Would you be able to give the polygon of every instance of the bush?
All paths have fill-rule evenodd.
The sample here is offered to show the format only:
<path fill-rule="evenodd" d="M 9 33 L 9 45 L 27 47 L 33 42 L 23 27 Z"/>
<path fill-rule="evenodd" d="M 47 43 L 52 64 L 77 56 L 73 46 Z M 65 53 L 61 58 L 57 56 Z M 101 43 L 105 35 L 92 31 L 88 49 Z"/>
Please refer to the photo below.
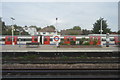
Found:
<path fill-rule="evenodd" d="M 70 45 L 75 45 L 75 41 L 70 41 Z"/>

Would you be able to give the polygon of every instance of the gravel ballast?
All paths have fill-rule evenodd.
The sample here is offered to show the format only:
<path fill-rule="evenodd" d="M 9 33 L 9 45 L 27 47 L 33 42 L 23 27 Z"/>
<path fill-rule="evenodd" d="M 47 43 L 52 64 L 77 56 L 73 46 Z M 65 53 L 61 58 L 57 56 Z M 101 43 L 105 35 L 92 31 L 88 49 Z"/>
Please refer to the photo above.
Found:
<path fill-rule="evenodd" d="M 2 67 L 2 69 L 105 69 L 103 68 L 108 69 L 118 69 L 118 66 L 120 66 L 120 64 L 3 64 Z"/>

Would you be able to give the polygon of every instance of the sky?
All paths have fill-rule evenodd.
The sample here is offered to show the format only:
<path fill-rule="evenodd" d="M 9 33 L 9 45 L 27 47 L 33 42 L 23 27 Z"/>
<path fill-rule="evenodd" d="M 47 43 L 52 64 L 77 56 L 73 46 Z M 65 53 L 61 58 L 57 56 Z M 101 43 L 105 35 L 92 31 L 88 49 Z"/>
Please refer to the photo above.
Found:
<path fill-rule="evenodd" d="M 10 17 L 14 17 L 15 19 L 14 24 L 20 25 L 21 26 L 25 26 L 25 25 L 29 26 L 31 25 L 35 25 L 42 28 L 51 25 L 55 25 L 58 30 L 68 29 L 73 27 L 74 26 L 79 26 L 83 29 L 85 29 L 92 30 L 93 26 L 93 25 L 96 21 L 97 20 L 101 17 L 103 17 L 106 21 L 107 19 L 108 27 L 109 29 L 110 27 L 112 31 L 117 31 L 118 29 L 118 2 L 2 2 L 1 4 L 2 4 L 0 16 L 2 16 L 2 20 L 5 21 L 6 25 L 11 25 L 12 23 Z M 58 18 L 57 23 L 56 25 L 56 18 Z"/>

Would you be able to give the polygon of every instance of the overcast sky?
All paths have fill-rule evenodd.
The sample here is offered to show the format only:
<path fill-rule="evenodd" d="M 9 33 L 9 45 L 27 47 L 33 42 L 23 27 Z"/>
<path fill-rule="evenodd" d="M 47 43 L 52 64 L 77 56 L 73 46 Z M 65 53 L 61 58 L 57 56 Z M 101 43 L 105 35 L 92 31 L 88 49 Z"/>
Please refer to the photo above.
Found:
<path fill-rule="evenodd" d="M 87 29 L 91 30 L 93 27 L 93 23 L 94 25 L 95 21 L 101 17 L 103 17 L 106 21 L 107 19 L 108 27 L 113 31 L 117 31 L 118 29 L 118 2 L 6 2 L 4 3 L 3 1 L 2 6 L 2 14 L 0 14 L 2 17 L 3 21 L 5 21 L 6 25 L 11 25 L 11 22 L 10 17 L 14 17 L 15 19 L 15 24 L 22 26 L 28 25 L 26 26 L 35 25 L 41 27 L 45 27 L 49 25 L 56 25 L 56 20 L 55 22 L 56 17 L 58 18 L 58 22 L 57 29 L 61 30 L 62 29 L 68 29 L 73 27 L 74 26 L 79 26 L 83 29 Z"/>

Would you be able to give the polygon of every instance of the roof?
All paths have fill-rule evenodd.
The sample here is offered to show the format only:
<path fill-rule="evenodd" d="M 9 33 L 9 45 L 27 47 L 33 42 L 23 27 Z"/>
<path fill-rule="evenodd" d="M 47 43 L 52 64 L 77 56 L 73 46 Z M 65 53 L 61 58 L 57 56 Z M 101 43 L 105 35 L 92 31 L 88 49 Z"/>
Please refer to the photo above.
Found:
<path fill-rule="evenodd" d="M 76 34 L 81 35 L 82 33 L 82 31 L 80 30 L 61 30 L 61 35 L 66 35 L 70 34 L 68 35 L 72 34 Z"/>
<path fill-rule="evenodd" d="M 55 32 L 55 29 L 54 29 L 50 27 L 46 27 L 42 29 L 37 32 Z"/>

